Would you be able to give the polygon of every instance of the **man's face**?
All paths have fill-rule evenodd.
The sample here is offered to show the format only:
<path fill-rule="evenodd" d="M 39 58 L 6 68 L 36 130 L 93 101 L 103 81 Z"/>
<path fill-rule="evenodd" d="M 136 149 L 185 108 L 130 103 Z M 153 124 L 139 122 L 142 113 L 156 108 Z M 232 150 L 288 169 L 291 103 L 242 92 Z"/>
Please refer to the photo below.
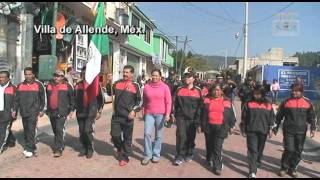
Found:
<path fill-rule="evenodd" d="M 53 80 L 54 78 L 54 82 L 57 84 L 60 84 L 62 82 L 63 78 L 63 76 L 58 75 L 54 75 Z"/>
<path fill-rule="evenodd" d="M 24 72 L 25 80 L 28 82 L 32 82 L 34 80 L 35 76 L 32 71 L 28 71 L 28 70 Z"/>
<path fill-rule="evenodd" d="M 6 83 L 7 85 L 8 80 L 9 82 L 9 77 L 6 77 L 8 76 L 4 73 L 0 74 L 0 83 L 3 87 Z"/>
<path fill-rule="evenodd" d="M 126 80 L 132 80 L 133 76 L 133 74 L 130 69 L 123 69 L 123 79 Z"/>
<path fill-rule="evenodd" d="M 189 77 L 185 77 L 184 80 L 185 84 L 188 85 L 193 84 L 195 80 L 193 76 Z"/>
<path fill-rule="evenodd" d="M 292 89 L 292 94 L 294 98 L 298 98 L 302 97 L 302 92 L 294 89 L 293 91 Z"/>

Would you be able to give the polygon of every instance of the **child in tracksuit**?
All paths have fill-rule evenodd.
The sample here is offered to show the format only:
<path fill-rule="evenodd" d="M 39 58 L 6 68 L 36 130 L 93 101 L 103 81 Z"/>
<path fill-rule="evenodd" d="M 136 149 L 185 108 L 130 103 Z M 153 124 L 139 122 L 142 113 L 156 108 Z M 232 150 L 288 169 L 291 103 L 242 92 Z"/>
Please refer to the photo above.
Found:
<path fill-rule="evenodd" d="M 276 118 L 276 127 L 273 128 L 274 134 L 276 135 L 279 128 L 283 119 L 284 119 L 283 127 L 284 145 L 284 150 L 281 161 L 281 168 L 279 172 L 279 176 L 285 176 L 288 170 L 290 175 L 294 177 L 298 177 L 296 170 L 299 163 L 301 159 L 301 155 L 303 148 L 308 127 L 308 124 L 310 124 L 310 138 L 314 137 L 316 129 L 316 125 L 317 119 L 313 105 L 310 100 L 303 96 L 303 90 L 304 88 L 302 83 L 296 83 L 292 85 L 292 97 L 289 98 L 282 102 L 277 113 Z"/>
<path fill-rule="evenodd" d="M 265 90 L 263 86 L 256 86 L 253 91 L 253 98 L 243 106 L 241 119 L 240 128 L 242 135 L 247 137 L 247 146 L 248 150 L 247 155 L 248 155 L 249 171 L 249 178 L 256 178 L 257 168 L 259 168 L 261 164 L 261 160 L 263 156 L 263 152 L 268 133 L 271 139 L 271 129 L 274 125 L 275 119 L 275 115 L 272 106 L 271 102 L 265 97 Z"/>
<path fill-rule="evenodd" d="M 231 101 L 231 100 L 223 96 L 222 84 L 215 84 L 209 89 L 209 93 L 207 97 L 203 101 L 203 106 L 201 116 L 201 124 L 202 130 L 210 136 L 206 136 L 207 157 L 208 158 L 212 158 L 213 168 L 213 173 L 217 175 L 221 175 L 222 169 L 223 168 L 222 161 L 222 147 L 224 139 L 228 137 L 228 130 L 231 135 L 233 133 L 236 120 L 235 115 Z"/>

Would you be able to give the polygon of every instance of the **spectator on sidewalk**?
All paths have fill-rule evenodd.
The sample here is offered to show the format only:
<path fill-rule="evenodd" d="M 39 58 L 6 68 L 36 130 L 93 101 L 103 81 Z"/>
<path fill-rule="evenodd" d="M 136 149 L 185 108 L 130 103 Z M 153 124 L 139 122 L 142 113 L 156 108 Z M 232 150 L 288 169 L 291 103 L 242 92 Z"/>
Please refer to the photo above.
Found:
<path fill-rule="evenodd" d="M 195 75 L 192 71 L 184 74 L 184 79 L 185 85 L 178 88 L 175 94 L 174 100 L 174 104 L 172 116 L 176 119 L 177 130 L 176 131 L 176 146 L 177 154 L 175 158 L 174 165 L 180 166 L 184 161 L 188 162 L 192 161 L 194 155 L 195 141 L 197 128 L 199 127 L 202 97 L 201 94 L 201 89 L 193 84 L 195 79 Z"/>
<path fill-rule="evenodd" d="M 13 147 L 15 146 L 15 142 L 16 140 L 11 130 L 12 124 L 16 117 L 12 117 L 11 110 L 12 112 L 14 96 L 16 92 L 16 88 L 10 81 L 10 73 L 7 71 L 0 71 L 0 154 L 4 151 L 9 147 Z"/>
<path fill-rule="evenodd" d="M 274 127 L 275 121 L 275 115 L 272 106 L 271 102 L 266 98 L 265 89 L 261 84 L 255 87 L 253 94 L 253 98 L 249 102 L 244 105 L 242 112 L 241 119 L 240 128 L 242 135 L 247 137 L 247 151 L 249 167 L 249 178 L 255 178 L 257 173 L 257 168 L 260 168 L 264 150 L 265 144 L 268 134 L 270 139 L 272 137 L 272 133 L 271 129 Z"/>
<path fill-rule="evenodd" d="M 117 149 L 117 155 L 119 162 L 119 166 L 125 166 L 129 161 L 129 157 L 132 153 L 132 136 L 134 123 L 134 119 L 136 115 L 136 113 L 140 111 L 142 103 L 142 99 L 140 87 L 138 83 L 133 81 L 134 69 L 131 65 L 126 65 L 123 69 L 123 79 L 119 80 L 120 81 L 115 82 L 113 87 L 115 96 L 114 105 L 114 112 L 112 116 L 111 123 L 111 134 L 114 145 Z"/>
<path fill-rule="evenodd" d="M 270 86 L 270 90 L 272 94 L 272 104 L 275 104 L 278 98 L 278 94 L 280 89 L 280 86 L 277 80 L 275 79 L 274 78 L 272 85 Z"/>
<path fill-rule="evenodd" d="M 153 163 L 159 162 L 160 158 L 162 138 L 162 130 L 165 122 L 167 122 L 170 120 L 170 116 L 172 103 L 171 93 L 169 87 L 165 83 L 161 81 L 161 71 L 158 69 L 156 69 L 151 72 L 152 80 L 151 82 L 146 84 L 143 90 L 143 109 L 145 114 L 144 117 L 144 158 L 141 162 L 142 165 L 147 165 L 151 159 Z M 152 144 L 152 131 L 154 126 L 155 128 L 155 140 Z"/>
<path fill-rule="evenodd" d="M 88 96 L 87 91 L 84 89 L 85 83 L 84 77 L 85 78 L 86 67 L 83 67 L 80 75 L 82 80 L 75 85 L 75 100 L 76 114 L 77 120 L 79 127 L 79 131 L 80 137 L 79 137 L 82 147 L 78 156 L 80 157 L 85 156 L 89 159 L 92 158 L 94 151 L 93 143 L 95 122 L 97 120 L 101 117 L 102 110 L 104 105 L 104 100 L 102 90 L 99 83 L 99 93 L 97 97 L 92 101 L 89 104 L 88 100 Z"/>
<path fill-rule="evenodd" d="M 75 109 L 75 103 L 74 92 L 73 88 L 69 83 L 64 80 L 64 72 L 57 70 L 53 75 L 53 80 L 48 84 L 46 89 L 47 95 L 47 101 L 48 103 L 47 112 L 46 112 L 50 119 L 51 124 L 54 135 L 54 142 L 53 149 L 54 157 L 61 157 L 65 146 L 64 144 L 65 126 L 66 118 L 70 119 L 73 117 L 73 113 Z"/>
<path fill-rule="evenodd" d="M 212 160 L 213 169 L 213 173 L 217 175 L 221 175 L 223 167 L 222 160 L 222 156 L 221 156 L 224 139 L 228 137 L 228 133 L 233 134 L 235 128 L 235 124 L 236 120 L 234 111 L 233 109 L 231 100 L 226 97 L 224 97 L 223 93 L 222 84 L 215 84 L 209 89 L 209 93 L 207 97 L 203 101 L 202 105 L 201 122 L 201 130 L 205 133 L 206 147 L 207 154 L 206 157 L 207 162 L 211 163 Z"/>
<path fill-rule="evenodd" d="M 35 75 L 31 67 L 26 67 L 24 70 L 25 81 L 21 83 L 17 86 L 17 91 L 14 100 L 14 105 L 12 115 L 15 118 L 19 110 L 22 117 L 23 128 L 24 130 L 25 145 L 23 154 L 24 154 L 26 158 L 29 158 L 36 154 L 36 142 L 37 130 L 36 132 L 37 127 L 38 117 L 43 117 L 47 105 L 46 102 L 46 94 L 44 86 L 41 82 L 35 79 Z"/>
<path fill-rule="evenodd" d="M 292 96 L 284 101 L 282 102 L 276 115 L 276 125 L 273 129 L 274 134 L 276 135 L 281 124 L 282 120 L 284 120 L 283 127 L 283 135 L 284 151 L 282 155 L 281 164 L 281 168 L 278 174 L 282 177 L 288 173 L 294 177 L 298 177 L 297 167 L 301 159 L 301 155 L 303 148 L 308 128 L 308 124 L 310 124 L 310 136 L 312 139 L 315 135 L 317 118 L 315 112 L 314 107 L 311 101 L 303 96 L 303 92 L 304 88 L 303 84 L 297 83 L 292 86 Z"/>

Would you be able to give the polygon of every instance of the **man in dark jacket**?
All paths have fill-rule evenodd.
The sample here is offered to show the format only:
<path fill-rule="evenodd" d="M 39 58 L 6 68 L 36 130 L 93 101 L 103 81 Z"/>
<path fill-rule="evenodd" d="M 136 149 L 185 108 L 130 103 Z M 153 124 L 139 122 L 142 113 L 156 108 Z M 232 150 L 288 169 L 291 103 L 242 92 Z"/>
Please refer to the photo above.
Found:
<path fill-rule="evenodd" d="M 62 156 L 62 153 L 64 149 L 64 144 L 65 124 L 67 117 L 72 119 L 73 112 L 75 109 L 75 104 L 73 88 L 69 83 L 64 81 L 64 73 L 58 70 L 54 73 L 53 78 L 53 82 L 50 82 L 47 87 L 47 99 L 48 105 L 47 114 L 50 118 L 50 120 L 55 137 L 54 140 L 53 153 L 54 151 L 54 157 L 58 157 Z"/>
<path fill-rule="evenodd" d="M 133 76 L 134 72 L 134 68 L 130 65 L 126 65 L 123 69 L 123 79 L 119 80 L 120 81 L 115 82 L 113 87 L 115 96 L 114 105 L 114 111 L 111 122 L 111 132 L 112 140 L 114 144 L 117 149 L 117 154 L 120 166 L 125 166 L 129 161 L 129 157 L 132 152 L 132 136 L 134 123 L 134 119 L 136 115 L 136 113 L 140 111 L 142 103 L 142 99 L 140 87 L 138 83 L 132 81 Z"/>
<path fill-rule="evenodd" d="M 238 95 L 241 101 L 241 109 L 243 109 L 245 103 L 246 103 L 250 100 L 251 100 L 253 94 L 252 93 L 254 88 L 254 84 L 252 78 L 250 76 L 245 80 L 244 84 L 241 85 L 238 92 Z"/>
<path fill-rule="evenodd" d="M 297 83 L 292 86 L 292 97 L 285 100 L 280 106 L 278 111 L 276 115 L 276 125 L 273 129 L 274 134 L 276 135 L 279 128 L 283 119 L 284 119 L 283 127 L 284 145 L 284 150 L 281 161 L 281 168 L 279 172 L 279 176 L 284 176 L 287 172 L 294 177 L 298 177 L 296 170 L 299 163 L 301 159 L 301 155 L 303 148 L 308 128 L 308 124 L 310 124 L 310 136 L 311 138 L 315 136 L 317 119 L 313 105 L 310 100 L 303 96 L 303 91 L 304 87 L 302 83 Z"/>
<path fill-rule="evenodd" d="M 19 109 L 22 117 L 24 131 L 25 143 L 26 141 L 24 154 L 26 158 L 32 157 L 36 152 L 36 132 L 38 117 L 42 117 L 46 108 L 46 96 L 45 89 L 42 83 L 35 79 L 35 75 L 31 67 L 27 67 L 24 69 L 25 81 L 21 83 L 17 86 L 17 91 L 14 100 L 14 105 L 12 115 L 15 118 Z"/>
<path fill-rule="evenodd" d="M 95 120 L 98 120 L 101 116 L 102 111 L 104 104 L 104 99 L 101 87 L 99 86 L 99 93 L 97 97 L 91 103 L 87 102 L 88 96 L 88 95 L 84 88 L 85 84 L 84 80 L 86 68 L 84 66 L 81 72 L 81 76 L 82 80 L 76 84 L 75 88 L 76 108 L 76 115 L 79 127 L 80 141 L 82 145 L 82 147 L 78 156 L 80 157 L 85 156 L 89 159 L 92 158 L 94 152 L 93 141 L 94 137 L 93 133 L 94 133 Z"/>
<path fill-rule="evenodd" d="M 201 93 L 201 89 L 193 84 L 196 76 L 193 72 L 189 72 L 184 74 L 185 81 L 185 85 L 178 88 L 176 92 L 174 97 L 173 108 L 172 116 L 176 119 L 177 128 L 176 135 L 176 146 L 177 154 L 174 163 L 174 165 L 180 166 L 184 161 L 188 162 L 192 160 L 194 153 L 195 143 L 195 139 L 197 130 L 200 126 L 200 118 L 202 97 Z"/>
<path fill-rule="evenodd" d="M 15 138 L 12 133 L 11 129 L 13 121 L 16 117 L 13 118 L 11 113 L 13 105 L 14 96 L 16 91 L 16 87 L 10 82 L 10 73 L 7 71 L 0 71 L 0 155 L 7 147 L 11 147 L 15 146 Z"/>

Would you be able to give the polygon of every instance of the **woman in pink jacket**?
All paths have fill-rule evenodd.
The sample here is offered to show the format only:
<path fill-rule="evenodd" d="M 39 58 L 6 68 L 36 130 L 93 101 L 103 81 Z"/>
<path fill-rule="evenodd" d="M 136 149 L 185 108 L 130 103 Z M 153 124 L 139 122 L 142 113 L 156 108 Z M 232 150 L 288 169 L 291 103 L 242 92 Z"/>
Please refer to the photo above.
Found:
<path fill-rule="evenodd" d="M 143 90 L 143 98 L 144 120 L 144 158 L 141 162 L 142 165 L 147 165 L 151 159 L 153 163 L 159 162 L 160 158 L 162 131 L 165 122 L 169 121 L 170 117 L 171 108 L 172 100 L 169 87 L 165 83 L 161 81 L 161 72 L 158 68 L 152 71 L 152 81 L 146 84 Z M 154 126 L 155 128 L 155 138 L 154 147 L 152 142 L 151 135 Z"/>

